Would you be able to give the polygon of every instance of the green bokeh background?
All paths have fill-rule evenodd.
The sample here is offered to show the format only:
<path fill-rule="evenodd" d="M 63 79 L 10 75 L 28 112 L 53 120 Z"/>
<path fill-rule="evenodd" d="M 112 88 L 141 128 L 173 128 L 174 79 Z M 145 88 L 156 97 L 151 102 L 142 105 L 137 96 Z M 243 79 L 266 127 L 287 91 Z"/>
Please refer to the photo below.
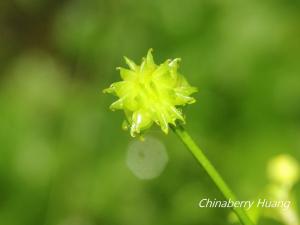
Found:
<path fill-rule="evenodd" d="M 101 90 L 120 78 L 115 68 L 124 64 L 121 56 L 126 55 L 138 62 L 152 46 L 157 63 L 176 56 L 182 58 L 181 71 L 200 92 L 195 95 L 197 103 L 186 108 L 187 123 L 186 128 L 202 147 L 240 199 L 251 199 L 261 192 L 268 182 L 266 175 L 266 164 L 272 157 L 286 152 L 300 161 L 300 1 L 292 0 L 276 1 L 163 0 L 1 0 L 0 5 L 0 225 L 166 225 L 194 225 L 198 224 L 221 225 L 230 224 L 227 220 L 229 209 L 201 209 L 196 206 L 201 198 L 221 198 L 219 191 L 174 134 L 163 135 L 157 127 L 147 133 L 160 140 L 167 148 L 170 163 L 158 178 L 145 181 L 134 176 L 126 165 L 126 152 L 132 139 L 127 132 L 121 131 L 122 112 L 112 113 L 107 108 L 114 98 L 103 94 Z M 300 204 L 300 184 L 293 188 Z M 278 224 L 274 221 L 264 220 L 262 224 Z"/>

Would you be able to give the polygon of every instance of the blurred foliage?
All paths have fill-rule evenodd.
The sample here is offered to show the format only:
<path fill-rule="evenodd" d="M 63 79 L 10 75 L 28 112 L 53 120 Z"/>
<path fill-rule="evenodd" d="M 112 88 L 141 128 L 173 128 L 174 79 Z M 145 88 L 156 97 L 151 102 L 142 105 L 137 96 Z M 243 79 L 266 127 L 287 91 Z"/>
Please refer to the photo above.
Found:
<path fill-rule="evenodd" d="M 266 166 L 270 158 L 281 153 L 289 154 L 300 161 L 300 2 L 293 0 L 258 1 L 180 0 L 12 0 L 1 0 L 0 8 L 0 223 L 7 225 L 85 225 L 108 224 L 116 225 L 189 224 L 229 224 L 226 219 L 229 211 L 222 209 L 200 209 L 196 206 L 201 198 L 222 198 L 202 169 L 194 162 L 192 157 L 172 134 L 165 136 L 156 127 L 149 133 L 161 141 L 168 150 L 169 163 L 160 177 L 147 181 L 137 179 L 126 166 L 126 157 L 128 146 L 132 140 L 120 127 L 123 115 L 109 112 L 108 107 L 113 98 L 102 95 L 101 90 L 118 78 L 117 66 L 124 65 L 121 58 L 125 54 L 137 61 L 152 46 L 159 62 L 166 58 L 183 58 L 181 71 L 193 85 L 199 87 L 199 92 L 196 96 L 198 103 L 186 108 L 187 128 L 203 148 L 233 189 L 241 199 L 252 199 L 267 185 Z M 298 183 L 294 188 L 296 199 L 300 205 L 300 187 Z M 263 224 L 277 224 L 273 221 L 263 220 Z"/>

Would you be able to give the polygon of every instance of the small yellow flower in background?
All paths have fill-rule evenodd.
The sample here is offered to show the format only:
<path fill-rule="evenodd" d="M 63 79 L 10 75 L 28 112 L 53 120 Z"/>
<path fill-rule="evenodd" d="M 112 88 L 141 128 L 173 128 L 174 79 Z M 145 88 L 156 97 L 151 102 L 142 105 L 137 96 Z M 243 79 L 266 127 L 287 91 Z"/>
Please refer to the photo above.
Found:
<path fill-rule="evenodd" d="M 297 161 L 291 156 L 284 154 L 283 154 L 276 157 L 271 160 L 270 161 L 268 165 L 268 175 L 271 180 L 279 184 L 289 187 L 293 186 L 298 180 L 299 178 L 299 165 Z"/>
<path fill-rule="evenodd" d="M 287 154 L 282 154 L 273 158 L 269 161 L 267 170 L 269 178 L 271 182 L 267 188 L 268 198 L 276 200 L 276 201 L 289 202 L 289 207 L 285 208 L 278 207 L 278 208 L 269 209 L 265 212 L 266 216 L 270 217 L 284 224 L 291 225 L 299 225 L 299 218 L 295 204 L 295 201 L 292 190 L 294 185 L 298 182 L 300 177 L 299 164 L 296 159 L 291 156 Z"/>
<path fill-rule="evenodd" d="M 170 123 L 176 126 L 176 120 L 185 122 L 182 112 L 180 107 L 185 105 L 194 103 L 195 99 L 189 96 L 198 90 L 194 87 L 190 86 L 184 77 L 178 71 L 180 59 L 168 60 L 159 65 L 155 64 L 152 54 L 152 49 L 150 49 L 147 54 L 146 58 L 143 58 L 141 65 L 137 65 L 132 61 L 125 57 L 125 60 L 130 69 L 120 68 L 122 67 L 117 68 L 120 72 L 122 80 L 114 83 L 108 88 L 104 90 L 104 93 L 110 93 L 116 95 L 119 99 L 110 106 L 111 110 L 124 110 L 126 117 L 123 127 L 126 128 L 130 127 L 130 134 L 134 137 L 142 131 L 150 127 L 153 123 L 153 122 L 160 126 L 163 132 L 167 134 Z"/>

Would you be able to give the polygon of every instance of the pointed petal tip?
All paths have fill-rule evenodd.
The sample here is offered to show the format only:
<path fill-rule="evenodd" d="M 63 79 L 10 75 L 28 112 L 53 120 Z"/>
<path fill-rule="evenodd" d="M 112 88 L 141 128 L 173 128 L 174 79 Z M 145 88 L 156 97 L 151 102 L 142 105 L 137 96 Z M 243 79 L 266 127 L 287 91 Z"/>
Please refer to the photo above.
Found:
<path fill-rule="evenodd" d="M 143 61 L 145 61 L 147 66 L 150 68 L 156 67 L 155 66 L 155 64 L 154 59 L 152 54 L 153 50 L 154 49 L 150 48 L 147 53 L 146 59 Z"/>
<path fill-rule="evenodd" d="M 129 65 L 129 61 L 130 63 L 131 61 L 128 57 L 124 56 L 123 57 L 127 65 Z"/>
<path fill-rule="evenodd" d="M 177 70 L 179 66 L 180 61 L 181 63 L 181 58 L 176 58 L 174 59 L 169 61 L 169 66 L 172 67 Z"/>
<path fill-rule="evenodd" d="M 163 132 L 164 133 L 167 135 L 169 130 L 168 127 L 169 126 L 165 127 L 161 127 L 161 129 Z"/>
<path fill-rule="evenodd" d="M 147 53 L 147 57 L 149 55 L 152 55 L 153 51 L 153 48 L 149 48 Z"/>
<path fill-rule="evenodd" d="M 191 104 L 192 104 L 196 102 L 196 99 L 191 97 L 191 99 L 186 103 Z"/>
<path fill-rule="evenodd" d="M 134 138 L 137 136 L 132 132 L 130 132 L 130 136 Z"/>
<path fill-rule="evenodd" d="M 170 122 L 172 124 L 170 125 L 176 126 L 176 119 L 174 119 Z"/>
<path fill-rule="evenodd" d="M 140 134 L 140 131 L 136 129 L 132 126 L 131 125 L 130 134 L 133 138 L 138 137 L 136 136 Z"/>
<path fill-rule="evenodd" d="M 127 65 L 128 65 L 130 69 L 135 71 L 137 67 L 137 65 L 130 59 L 125 56 L 123 56 Z"/>
<path fill-rule="evenodd" d="M 110 105 L 110 109 L 113 111 L 123 109 L 123 99 L 120 99 L 114 102 Z"/>
<path fill-rule="evenodd" d="M 109 94 L 113 92 L 113 91 L 111 87 L 107 88 L 106 88 L 102 90 L 102 93 L 105 94 Z"/>

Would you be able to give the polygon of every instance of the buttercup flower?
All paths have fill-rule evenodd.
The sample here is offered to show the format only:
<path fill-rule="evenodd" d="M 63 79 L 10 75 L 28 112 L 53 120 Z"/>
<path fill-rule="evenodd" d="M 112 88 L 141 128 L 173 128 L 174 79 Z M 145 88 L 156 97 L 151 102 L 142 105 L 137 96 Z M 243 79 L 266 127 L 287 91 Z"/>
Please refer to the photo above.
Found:
<path fill-rule="evenodd" d="M 168 60 L 159 65 L 155 64 L 152 54 L 152 49 L 150 49 L 147 54 L 146 58 L 143 58 L 141 65 L 137 65 L 131 60 L 126 57 L 124 57 L 129 69 L 118 67 L 122 81 L 113 83 L 110 87 L 104 90 L 104 93 L 110 93 L 116 95 L 119 99 L 113 103 L 110 107 L 111 110 L 124 110 L 126 117 L 126 119 L 123 124 L 123 128 L 130 128 L 130 134 L 134 137 L 142 131 L 148 128 L 154 123 L 160 126 L 163 132 L 167 134 L 168 132 L 169 124 L 176 125 L 177 120 L 185 122 L 181 107 L 187 104 L 191 104 L 195 102 L 194 98 L 189 96 L 198 90 L 194 87 L 190 86 L 184 77 L 178 73 L 178 68 L 180 59 Z"/>

